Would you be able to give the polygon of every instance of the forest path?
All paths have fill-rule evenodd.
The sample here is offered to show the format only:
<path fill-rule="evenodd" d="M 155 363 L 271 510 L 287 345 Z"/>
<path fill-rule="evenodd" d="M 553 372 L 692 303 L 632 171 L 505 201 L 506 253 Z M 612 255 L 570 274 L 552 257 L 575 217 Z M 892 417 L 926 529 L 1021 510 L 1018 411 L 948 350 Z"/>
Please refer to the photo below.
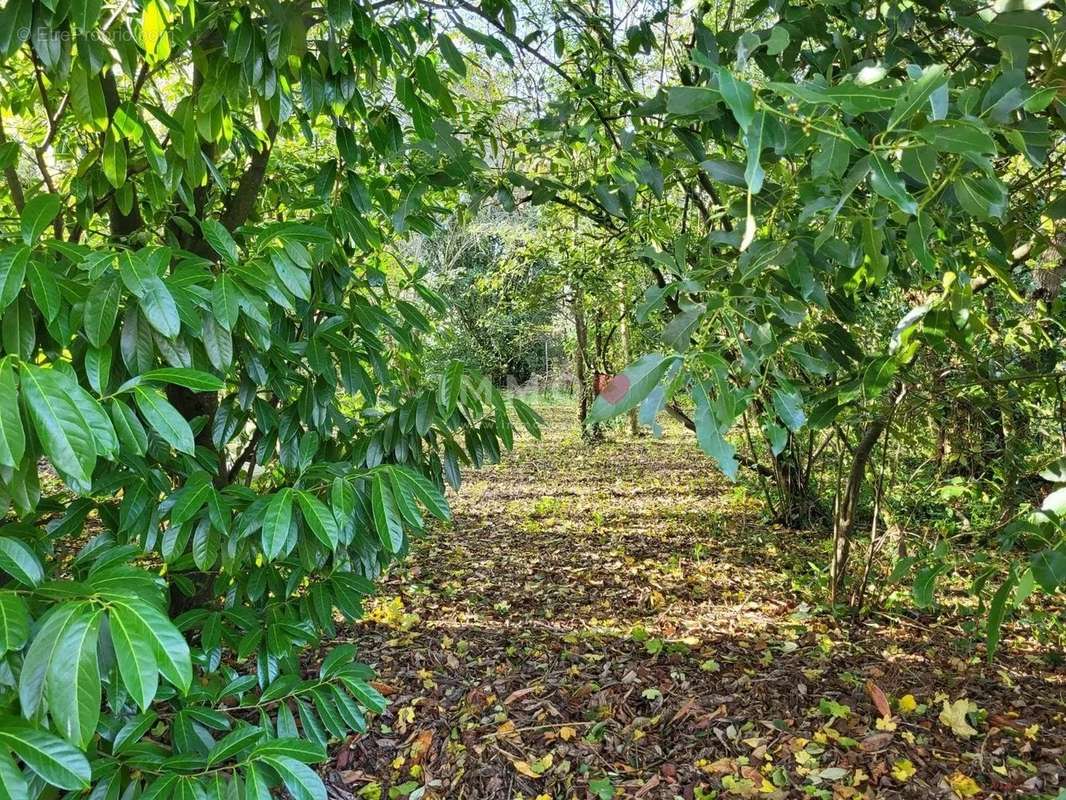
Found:
<path fill-rule="evenodd" d="M 468 472 L 453 504 L 455 523 L 435 529 L 385 581 L 363 622 L 347 633 L 375 669 L 392 705 L 369 731 L 335 752 L 330 789 L 337 798 L 454 798 L 467 800 L 635 797 L 698 800 L 720 797 L 964 797 L 972 791 L 1054 798 L 1066 779 L 1062 765 L 1066 738 L 1066 676 L 1044 663 L 1045 654 L 1015 650 L 999 669 L 987 667 L 977 652 L 950 649 L 960 620 L 930 617 L 844 628 L 812 610 L 791 580 L 826 558 L 816 537 L 767 527 L 756 499 L 723 479 L 684 431 L 668 428 L 663 439 L 622 437 L 590 448 L 580 441 L 569 406 L 543 406 L 544 441 L 522 440 L 501 465 Z M 942 698 L 971 700 L 986 713 L 977 736 L 962 739 L 939 721 Z M 894 722 L 879 724 L 873 697 L 879 688 L 889 697 Z M 919 708 L 902 713 L 897 698 L 914 695 Z"/>

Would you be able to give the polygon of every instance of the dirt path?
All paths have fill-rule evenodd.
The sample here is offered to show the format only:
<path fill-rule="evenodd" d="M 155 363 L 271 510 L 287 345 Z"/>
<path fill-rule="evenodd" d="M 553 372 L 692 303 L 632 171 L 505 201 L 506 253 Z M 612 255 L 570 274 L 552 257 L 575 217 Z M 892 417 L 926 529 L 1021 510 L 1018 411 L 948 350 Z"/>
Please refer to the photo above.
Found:
<path fill-rule="evenodd" d="M 331 776 L 335 796 L 369 798 L 686 798 L 746 797 L 896 798 L 1029 796 L 1055 798 L 1066 783 L 1066 676 L 1039 650 L 1024 651 L 1015 641 L 995 667 L 985 665 L 980 651 L 951 643 L 961 636 L 961 620 L 945 615 L 841 628 L 812 608 L 791 577 L 826 559 L 810 536 L 767 528 L 756 499 L 723 480 L 682 431 L 668 431 L 664 439 L 623 440 L 587 449 L 578 440 L 565 408 L 546 408 L 545 442 L 524 441 L 502 465 L 470 473 L 455 503 L 455 523 L 419 543 L 408 562 L 386 581 L 365 622 L 349 633 L 376 669 L 392 706 L 370 731 L 338 751 Z M 939 719 L 944 701 L 972 701 L 979 711 L 952 729 Z M 875 700 L 889 703 L 892 719 L 879 721 Z"/>

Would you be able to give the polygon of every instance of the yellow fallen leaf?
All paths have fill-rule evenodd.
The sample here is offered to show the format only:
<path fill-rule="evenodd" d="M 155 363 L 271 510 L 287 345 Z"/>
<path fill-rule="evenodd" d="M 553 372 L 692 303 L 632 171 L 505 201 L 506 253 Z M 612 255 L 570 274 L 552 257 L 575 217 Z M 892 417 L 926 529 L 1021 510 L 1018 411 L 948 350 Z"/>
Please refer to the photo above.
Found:
<path fill-rule="evenodd" d="M 572 727 L 568 726 L 563 726 L 559 731 L 559 738 L 564 741 L 568 741 L 574 738 L 576 734 L 576 730 Z"/>
<path fill-rule="evenodd" d="M 523 775 L 535 779 L 539 779 L 543 775 L 534 772 L 529 762 L 523 761 L 513 761 L 513 765 L 518 772 Z"/>
<path fill-rule="evenodd" d="M 891 772 L 893 777 L 898 781 L 903 782 L 907 781 L 916 773 L 916 769 L 911 761 L 907 759 L 902 759 L 897 761 L 893 764 Z"/>
<path fill-rule="evenodd" d="M 958 797 L 963 799 L 973 797 L 979 794 L 981 790 L 977 783 L 971 778 L 957 771 L 947 779 L 953 791 Z"/>
<path fill-rule="evenodd" d="M 889 731 L 887 732 L 895 731 L 897 727 L 897 723 L 890 718 L 882 717 L 875 720 L 875 726 L 877 730 L 882 731 Z"/>
<path fill-rule="evenodd" d="M 966 698 L 961 698 L 951 703 L 944 699 L 939 717 L 940 722 L 951 729 L 956 736 L 967 739 L 979 733 L 970 725 L 966 718 L 966 714 L 977 710 L 976 704 Z"/>
<path fill-rule="evenodd" d="M 917 702 L 915 698 L 912 694 L 906 694 L 899 698 L 898 703 L 898 707 L 901 713 L 907 714 L 913 712 L 917 707 Z"/>

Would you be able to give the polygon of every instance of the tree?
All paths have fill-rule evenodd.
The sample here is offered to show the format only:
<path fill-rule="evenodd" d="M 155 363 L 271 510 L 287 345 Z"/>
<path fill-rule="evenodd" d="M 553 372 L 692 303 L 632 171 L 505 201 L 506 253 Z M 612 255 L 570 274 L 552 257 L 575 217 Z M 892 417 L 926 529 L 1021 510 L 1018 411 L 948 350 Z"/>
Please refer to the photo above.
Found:
<path fill-rule="evenodd" d="M 702 2 L 688 21 L 671 8 L 592 14 L 574 4 L 526 8 L 526 27 L 555 32 L 551 48 L 502 14 L 486 16 L 497 33 L 544 68 L 554 90 L 542 114 L 514 136 L 532 151 L 523 168 L 513 167 L 499 177 L 535 203 L 561 203 L 603 227 L 638 239 L 652 279 L 642 312 L 661 321 L 661 346 L 627 368 L 589 414 L 593 423 L 641 405 L 648 416 L 667 410 L 694 429 L 699 444 L 730 478 L 746 465 L 777 487 L 769 505 L 793 526 L 828 516 L 835 530 L 829 580 L 831 600 L 843 601 L 862 498 L 870 493 L 872 461 L 894 425 L 916 412 L 904 389 L 971 374 L 995 395 L 1034 379 L 1024 363 L 1043 364 L 1042 385 L 1055 392 L 1064 341 L 1055 320 L 1061 313 L 1061 172 L 1065 110 L 1060 97 L 1064 19 L 1056 4 L 892 3 L 872 9 L 859 4 Z M 1043 329 L 1054 333 L 1010 339 L 1012 353 L 999 363 L 1011 371 L 991 372 L 973 359 L 1008 329 Z M 1065 547 L 1059 523 L 1049 517 L 1040 552 L 1057 564 Z M 829 453 L 846 462 L 837 481 L 817 465 Z M 1060 570 L 1037 568 L 1049 592 L 1061 583 Z M 928 589 L 937 566 L 919 569 L 917 581 Z M 744 434 L 742 449 L 727 434 L 736 427 Z"/>
<path fill-rule="evenodd" d="M 472 62 L 423 10 L 406 4 L 282 3 L 266 7 L 162 0 L 122 3 L 9 1 L 0 13 L 0 160 L 5 182 L 0 270 L 0 509 L 0 781 L 8 798 L 37 797 L 52 787 L 110 797 L 266 796 L 279 785 L 298 798 L 326 796 L 310 764 L 324 760 L 326 742 L 360 730 L 385 703 L 351 645 L 334 648 L 314 673 L 305 673 L 300 654 L 335 632 L 335 612 L 353 620 L 382 568 L 406 551 L 428 516 L 448 518 L 442 482 L 458 485 L 460 463 L 496 460 L 514 436 L 502 396 L 456 361 L 437 376 L 423 368 L 423 339 L 444 302 L 421 282 L 420 267 L 396 261 L 390 244 L 410 231 L 426 231 L 481 169 L 478 116 L 447 85 Z M 535 430 L 536 416 L 519 404 L 519 416 Z M 460 116 L 470 150 L 455 133 Z"/>

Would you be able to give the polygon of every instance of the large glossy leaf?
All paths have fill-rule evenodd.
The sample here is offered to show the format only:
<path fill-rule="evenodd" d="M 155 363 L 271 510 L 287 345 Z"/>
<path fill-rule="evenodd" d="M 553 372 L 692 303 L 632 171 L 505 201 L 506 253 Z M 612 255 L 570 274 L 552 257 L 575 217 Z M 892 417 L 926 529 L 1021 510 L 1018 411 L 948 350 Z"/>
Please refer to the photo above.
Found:
<path fill-rule="evenodd" d="M 24 245 L 7 248 L 0 252 L 0 311 L 6 309 L 16 298 L 21 290 L 30 258 L 30 249 Z"/>
<path fill-rule="evenodd" d="M 133 389 L 136 404 L 147 422 L 160 437 L 177 450 L 191 454 L 195 451 L 195 440 L 189 424 L 158 390 L 137 386 Z"/>
<path fill-rule="evenodd" d="M 160 673 L 170 681 L 180 692 L 185 693 L 191 684 L 192 676 L 190 651 L 182 634 L 158 608 L 135 595 L 114 594 L 107 597 L 111 607 L 111 614 L 119 614 L 128 621 L 134 634 L 147 638 L 157 662 Z"/>
<path fill-rule="evenodd" d="M 103 613 L 98 609 L 79 614 L 65 630 L 51 661 L 46 678 L 46 697 L 54 728 L 65 738 L 80 749 L 85 749 L 95 733 L 101 706 L 101 684 L 97 653 L 97 642 Z"/>
<path fill-rule="evenodd" d="M 96 447 L 92 432 L 86 420 L 67 394 L 52 370 L 24 364 L 21 370 L 21 391 L 26 412 L 32 421 L 45 453 L 54 466 L 74 488 L 80 491 L 88 489 L 96 460 Z"/>
<path fill-rule="evenodd" d="M 17 755 L 27 766 L 47 783 L 60 789 L 77 790 L 87 788 L 91 777 L 89 763 L 81 752 L 59 738 L 11 717 L 0 717 L 0 747 L 7 747 Z"/>
<path fill-rule="evenodd" d="M 386 551 L 392 553 L 399 552 L 403 544 L 403 534 L 402 525 L 389 482 L 383 474 L 377 472 L 372 479 L 371 501 L 374 523 L 379 538 Z"/>
<path fill-rule="evenodd" d="M 118 302 L 123 293 L 123 285 L 113 273 L 101 279 L 88 292 L 88 296 L 85 300 L 85 310 L 84 319 L 85 335 L 94 347 L 102 347 L 114 329 L 118 313 Z"/>
<path fill-rule="evenodd" d="M 332 549 L 336 547 L 339 539 L 339 533 L 335 518 L 327 506 L 310 493 L 302 490 L 297 490 L 296 496 L 304 519 L 314 534 L 327 548 Z"/>
<path fill-rule="evenodd" d="M 48 670 L 69 627 L 74 624 L 87 613 L 85 605 L 79 602 L 70 602 L 52 607 L 40 621 L 25 656 L 19 678 L 19 698 L 21 711 L 24 716 L 31 717 L 37 712 L 43 698 Z"/>
<path fill-rule="evenodd" d="M 0 748 L 0 800 L 30 800 L 29 788 L 25 777 L 13 760 L 4 749 Z"/>
<path fill-rule="evenodd" d="M 325 787 L 320 777 L 311 769 L 300 761 L 282 756 L 260 756 L 261 760 L 277 772 L 289 793 L 297 800 L 326 800 L 327 796 Z"/>
<path fill-rule="evenodd" d="M 25 448 L 25 436 L 18 404 L 18 391 L 16 374 L 13 364 L 13 357 L 5 357 L 0 362 L 0 467 L 16 467 L 21 461 Z"/>
<path fill-rule="evenodd" d="M 695 406 L 694 422 L 696 429 L 697 441 L 701 449 L 717 463 L 724 474 L 732 480 L 736 480 L 739 465 L 736 456 L 735 448 L 725 440 L 724 434 L 714 416 L 706 388 L 698 381 L 693 387 L 693 395 Z"/>
<path fill-rule="evenodd" d="M 60 211 L 61 205 L 59 196 L 51 193 L 41 193 L 27 201 L 21 213 L 21 230 L 23 241 L 28 245 L 32 245 L 52 223 Z"/>
<path fill-rule="evenodd" d="M 264 553 L 268 560 L 273 560 L 283 555 L 289 536 L 293 513 L 293 490 L 288 487 L 284 487 L 271 498 L 265 510 L 262 523 L 261 540 Z"/>
<path fill-rule="evenodd" d="M 155 696 L 158 686 L 158 666 L 154 652 L 147 636 L 144 636 L 141 619 L 120 605 L 111 609 L 109 616 L 109 626 L 120 676 L 126 689 L 142 711 L 147 710 Z"/>
<path fill-rule="evenodd" d="M 12 591 L 0 590 L 0 658 L 7 652 L 21 650 L 29 638 L 30 623 L 28 611 L 22 597 Z"/>
<path fill-rule="evenodd" d="M 44 571 L 40 561 L 31 547 L 21 540 L 10 537 L 0 536 L 0 571 L 9 575 L 25 586 L 35 587 L 44 579 Z"/>

